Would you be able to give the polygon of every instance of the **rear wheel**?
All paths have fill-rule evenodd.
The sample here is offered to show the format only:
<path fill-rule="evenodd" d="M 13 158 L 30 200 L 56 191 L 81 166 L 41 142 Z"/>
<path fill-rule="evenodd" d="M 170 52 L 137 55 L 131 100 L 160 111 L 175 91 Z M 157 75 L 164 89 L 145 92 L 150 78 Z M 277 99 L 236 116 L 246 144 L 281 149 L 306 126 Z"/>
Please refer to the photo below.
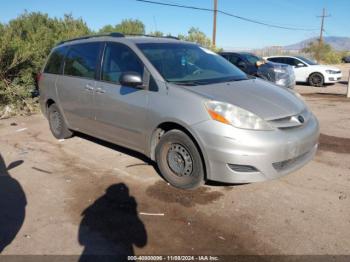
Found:
<path fill-rule="evenodd" d="M 162 136 L 156 148 L 156 161 L 160 171 L 163 176 L 169 183 L 175 187 L 183 189 L 193 189 L 205 183 L 205 180 L 203 163 L 199 152 L 192 139 L 183 132 L 179 130 L 171 130 Z"/>
<path fill-rule="evenodd" d="M 324 78 L 322 74 L 320 73 L 314 73 L 309 76 L 309 84 L 312 86 L 318 87 L 322 87 L 324 84 Z"/>
<path fill-rule="evenodd" d="M 73 133 L 73 132 L 68 129 L 65 122 L 63 117 L 59 109 L 56 105 L 57 104 L 52 104 L 48 109 L 48 117 L 50 129 L 55 138 L 59 139 L 63 139 L 72 137 Z"/>

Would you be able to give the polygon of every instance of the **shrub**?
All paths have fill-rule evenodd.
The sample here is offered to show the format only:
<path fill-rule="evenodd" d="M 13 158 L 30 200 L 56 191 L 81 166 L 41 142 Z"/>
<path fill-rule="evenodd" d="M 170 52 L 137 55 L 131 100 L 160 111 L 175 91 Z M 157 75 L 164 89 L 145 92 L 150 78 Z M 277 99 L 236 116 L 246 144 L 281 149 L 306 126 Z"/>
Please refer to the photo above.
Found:
<path fill-rule="evenodd" d="M 320 46 L 319 42 L 318 42 L 314 41 L 316 42 L 310 42 L 308 46 L 301 51 L 309 54 L 315 59 L 319 62 L 329 64 L 336 64 L 341 63 L 342 56 L 342 52 L 335 51 L 329 44 L 322 43 Z"/>
<path fill-rule="evenodd" d="M 35 76 L 39 71 L 52 47 L 60 41 L 74 37 L 89 34 L 90 31 L 86 24 L 80 19 L 75 19 L 70 15 L 65 15 L 63 19 L 49 18 L 47 14 L 26 12 L 17 18 L 11 21 L 7 24 L 1 24 L 0 29 L 0 107 L 11 104 L 16 108 L 26 110 L 32 108 L 28 101 L 31 97 L 32 92 L 35 88 Z"/>

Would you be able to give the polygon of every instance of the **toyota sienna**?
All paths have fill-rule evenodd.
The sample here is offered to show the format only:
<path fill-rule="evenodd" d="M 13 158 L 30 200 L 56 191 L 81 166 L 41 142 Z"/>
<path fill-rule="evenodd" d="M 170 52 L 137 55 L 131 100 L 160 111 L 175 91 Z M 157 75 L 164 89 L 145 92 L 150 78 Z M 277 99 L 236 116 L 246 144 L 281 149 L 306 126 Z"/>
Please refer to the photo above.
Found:
<path fill-rule="evenodd" d="M 173 186 L 184 189 L 195 188 L 209 180 L 231 183 L 245 183 L 263 181 L 278 178 L 300 168 L 312 159 L 317 149 L 319 130 L 318 121 L 297 93 L 282 87 L 278 88 L 273 84 L 255 77 L 248 76 L 221 56 L 196 44 L 182 41 L 168 37 L 160 38 L 141 36 L 127 36 L 118 33 L 83 37 L 63 42 L 54 47 L 38 79 L 40 91 L 41 110 L 47 118 L 53 135 L 59 139 L 70 138 L 75 130 L 140 152 L 156 162 L 163 177 Z"/>

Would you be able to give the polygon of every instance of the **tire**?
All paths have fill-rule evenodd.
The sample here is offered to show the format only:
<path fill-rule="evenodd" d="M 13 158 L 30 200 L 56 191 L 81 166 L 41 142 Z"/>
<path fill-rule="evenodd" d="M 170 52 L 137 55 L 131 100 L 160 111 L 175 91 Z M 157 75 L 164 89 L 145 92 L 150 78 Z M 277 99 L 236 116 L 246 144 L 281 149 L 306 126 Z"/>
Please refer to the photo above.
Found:
<path fill-rule="evenodd" d="M 205 183 L 204 166 L 201 156 L 197 147 L 190 137 L 180 130 L 170 130 L 161 137 L 156 149 L 156 161 L 163 178 L 173 186 L 182 189 L 194 189 L 204 184 Z"/>
<path fill-rule="evenodd" d="M 309 76 L 309 80 L 308 81 L 311 86 L 320 87 L 322 87 L 324 84 L 324 78 L 322 74 L 320 73 L 313 73 Z"/>
<path fill-rule="evenodd" d="M 52 104 L 48 109 L 48 118 L 50 129 L 54 137 L 58 139 L 64 139 L 69 138 L 73 136 L 73 132 L 68 129 L 63 117 L 59 109 L 56 105 L 57 104 Z"/>

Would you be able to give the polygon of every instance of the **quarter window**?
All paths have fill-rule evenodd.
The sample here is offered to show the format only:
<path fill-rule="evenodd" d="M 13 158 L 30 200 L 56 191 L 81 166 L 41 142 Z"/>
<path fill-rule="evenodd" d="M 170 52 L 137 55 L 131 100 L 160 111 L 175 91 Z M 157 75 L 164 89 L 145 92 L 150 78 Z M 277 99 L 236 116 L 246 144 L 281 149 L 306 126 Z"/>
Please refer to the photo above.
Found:
<path fill-rule="evenodd" d="M 85 43 L 83 44 L 79 44 L 71 46 L 65 59 L 65 63 L 64 72 L 65 75 L 75 76 L 88 78 L 92 79 L 95 78 L 95 73 L 96 71 L 99 52 L 100 43 Z"/>
<path fill-rule="evenodd" d="M 107 43 L 104 54 L 102 70 L 101 80 L 107 81 L 115 83 L 119 83 L 119 79 L 122 73 L 129 72 L 135 72 L 143 76 L 144 67 L 134 52 L 128 47 L 122 44 L 116 43 Z"/>
<path fill-rule="evenodd" d="M 61 47 L 54 50 L 50 56 L 50 57 L 45 67 L 44 72 L 45 73 L 57 74 L 61 74 L 61 65 L 67 48 L 64 46 L 65 47 Z"/>

